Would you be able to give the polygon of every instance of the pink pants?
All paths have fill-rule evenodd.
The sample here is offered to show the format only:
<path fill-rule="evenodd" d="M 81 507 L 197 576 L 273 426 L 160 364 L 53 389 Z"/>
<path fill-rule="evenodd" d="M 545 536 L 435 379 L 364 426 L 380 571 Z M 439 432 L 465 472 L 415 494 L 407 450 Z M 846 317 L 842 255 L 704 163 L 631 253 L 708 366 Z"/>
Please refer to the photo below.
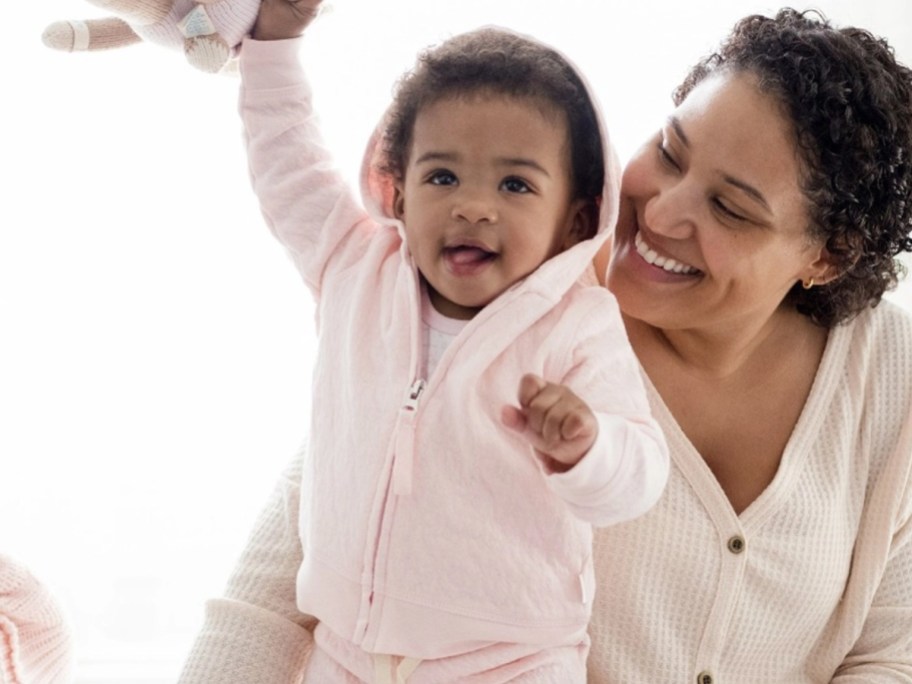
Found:
<path fill-rule="evenodd" d="M 586 684 L 585 662 L 588 651 L 588 642 L 576 645 L 537 650 L 533 646 L 512 644 L 497 644 L 463 655 L 441 659 L 420 661 L 393 656 L 369 654 L 332 633 L 320 623 L 315 634 L 315 643 L 304 678 L 304 684 L 555 684 Z"/>

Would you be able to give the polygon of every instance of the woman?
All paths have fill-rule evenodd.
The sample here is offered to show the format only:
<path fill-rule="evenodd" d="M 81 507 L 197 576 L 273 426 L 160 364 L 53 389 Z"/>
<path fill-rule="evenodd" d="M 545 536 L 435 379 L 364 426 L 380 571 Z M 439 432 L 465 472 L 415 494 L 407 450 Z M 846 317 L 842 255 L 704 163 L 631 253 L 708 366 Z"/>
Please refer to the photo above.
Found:
<path fill-rule="evenodd" d="M 912 73 L 896 63 L 886 45 L 858 29 L 836 30 L 812 17 L 785 10 L 774 19 L 752 17 L 741 21 L 719 51 L 693 69 L 675 95 L 677 107 L 655 136 L 627 164 L 622 186 L 625 199 L 608 266 L 597 264 L 624 312 L 629 336 L 651 386 L 653 409 L 669 440 L 675 464 L 661 504 L 640 520 L 599 534 L 600 583 L 596 600 L 590 682 L 912 682 L 912 326 L 907 316 L 879 299 L 897 278 L 896 253 L 912 248 Z"/>
<path fill-rule="evenodd" d="M 675 461 L 666 493 L 654 510 L 637 520 L 600 533 L 597 550 L 599 584 L 591 633 L 590 682 L 912 682 L 912 321 L 880 298 L 898 279 L 897 253 L 912 250 L 912 73 L 896 63 L 885 44 L 856 29 L 839 31 L 814 18 L 785 10 L 774 19 L 751 17 L 740 23 L 718 54 L 698 65 L 675 94 L 677 107 L 657 135 L 630 161 L 623 179 L 624 206 L 610 255 L 603 255 L 594 269 L 617 296 Z M 255 530 L 225 597 L 214 602 L 181 681 L 296 681 L 308 656 L 308 619 L 295 610 L 289 548 L 300 550 L 297 531 L 299 465 L 291 467 Z"/>

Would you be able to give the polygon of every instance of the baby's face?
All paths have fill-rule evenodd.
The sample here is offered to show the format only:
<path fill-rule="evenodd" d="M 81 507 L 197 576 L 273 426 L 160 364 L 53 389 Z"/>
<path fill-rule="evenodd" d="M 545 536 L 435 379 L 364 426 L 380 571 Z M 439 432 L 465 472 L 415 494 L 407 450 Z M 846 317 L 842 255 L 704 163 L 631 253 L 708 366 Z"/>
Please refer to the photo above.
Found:
<path fill-rule="evenodd" d="M 416 119 L 404 180 L 397 184 L 396 214 L 404 222 L 407 242 L 418 268 L 429 285 L 432 304 L 442 315 L 468 320 L 493 299 L 572 243 L 585 216 L 583 201 L 573 199 L 569 138 L 564 116 L 528 100 L 481 94 L 467 97 L 445 98 L 421 109 Z"/>

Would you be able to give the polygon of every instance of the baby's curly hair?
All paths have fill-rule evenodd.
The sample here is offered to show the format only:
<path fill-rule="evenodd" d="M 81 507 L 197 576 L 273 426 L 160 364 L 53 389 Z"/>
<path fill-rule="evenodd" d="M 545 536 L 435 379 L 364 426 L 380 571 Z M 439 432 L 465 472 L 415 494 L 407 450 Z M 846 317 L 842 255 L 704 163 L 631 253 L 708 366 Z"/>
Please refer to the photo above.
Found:
<path fill-rule="evenodd" d="M 571 166 L 576 198 L 596 200 L 602 193 L 605 173 L 600 130 L 596 113 L 585 86 L 574 68 L 557 52 L 528 38 L 496 28 L 485 28 L 456 36 L 420 54 L 415 66 L 397 82 L 393 103 L 386 115 L 382 140 L 384 159 L 383 170 L 399 180 L 404 177 L 415 121 L 423 108 L 447 97 L 489 93 L 538 102 L 554 108 L 566 116 L 571 153 Z"/>
<path fill-rule="evenodd" d="M 741 19 L 716 53 L 705 58 L 693 68 L 672 96 L 677 105 L 706 77 L 722 69 L 752 73 L 757 77 L 762 91 L 778 99 L 793 126 L 802 163 L 804 193 L 810 204 L 809 238 L 823 240 L 841 273 L 833 282 L 805 290 L 797 282 L 787 297 L 798 310 L 822 326 L 831 327 L 878 303 L 884 292 L 894 287 L 905 271 L 897 256 L 912 247 L 912 70 L 897 62 L 888 43 L 859 28 L 834 28 L 820 12 L 785 9 L 772 18 L 756 15 Z"/>

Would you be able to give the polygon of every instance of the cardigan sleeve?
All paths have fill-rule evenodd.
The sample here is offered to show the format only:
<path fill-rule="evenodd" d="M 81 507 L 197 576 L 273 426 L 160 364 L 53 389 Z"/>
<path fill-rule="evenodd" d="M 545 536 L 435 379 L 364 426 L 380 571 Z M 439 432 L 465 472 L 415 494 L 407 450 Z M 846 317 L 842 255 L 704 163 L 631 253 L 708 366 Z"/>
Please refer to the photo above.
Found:
<path fill-rule="evenodd" d="M 243 125 L 250 178 L 264 218 L 272 233 L 287 249 L 308 287 L 317 297 L 327 268 L 331 263 L 342 269 L 362 258 L 368 241 L 376 230 L 376 224 L 368 218 L 365 210 L 334 166 L 331 156 L 324 146 L 311 101 L 311 93 L 298 58 L 300 39 L 269 41 L 256 41 L 248 38 L 242 43 L 239 62 L 241 78 L 239 112 Z"/>
<path fill-rule="evenodd" d="M 899 478 L 904 484 L 903 504 L 899 511 L 897 525 L 890 541 L 886 564 L 864 622 L 860 635 L 833 680 L 831 684 L 896 684 L 912 682 L 912 415 L 911 413 L 901 443 L 898 461 L 903 464 L 904 475 Z"/>
<path fill-rule="evenodd" d="M 301 681 L 313 641 L 312 630 L 317 620 L 297 610 L 295 592 L 296 574 L 303 558 L 298 522 L 301 471 L 304 452 L 303 448 L 282 475 L 260 515 L 230 579 L 223 597 L 207 602 L 204 622 L 183 668 L 179 684 L 249 684 L 253 682 L 268 682 L 272 684 L 296 684 Z"/>
<path fill-rule="evenodd" d="M 58 603 L 48 590 L 23 566 L 9 557 L 0 555 L 0 684 L 65 684 L 70 682 L 73 656 L 71 634 Z"/>

